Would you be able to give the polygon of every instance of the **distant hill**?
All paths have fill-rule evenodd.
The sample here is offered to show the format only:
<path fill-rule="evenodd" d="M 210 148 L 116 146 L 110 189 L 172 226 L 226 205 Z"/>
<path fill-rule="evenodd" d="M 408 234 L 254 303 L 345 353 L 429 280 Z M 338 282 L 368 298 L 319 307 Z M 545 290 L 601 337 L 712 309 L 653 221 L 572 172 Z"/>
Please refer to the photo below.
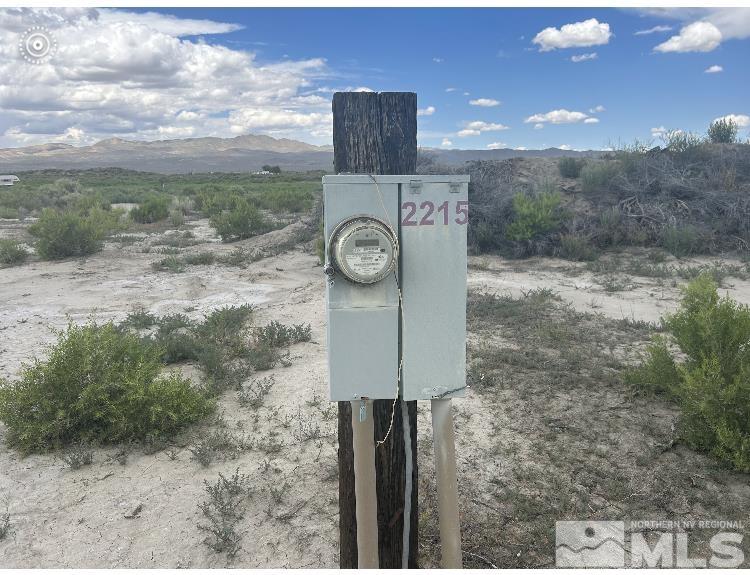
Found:
<path fill-rule="evenodd" d="M 284 171 L 333 170 L 332 146 L 317 146 L 294 140 L 249 134 L 232 138 L 209 137 L 152 141 L 134 141 L 117 138 L 106 139 L 92 145 L 78 147 L 61 143 L 54 143 L 18 148 L 0 149 L 0 173 L 45 169 L 84 169 L 112 167 L 162 173 L 248 172 L 258 170 L 264 165 L 279 165 Z M 513 157 L 550 157 L 596 155 L 596 151 L 578 152 L 552 148 L 544 150 L 447 150 L 424 148 L 422 152 L 431 155 L 440 163 L 456 167 L 469 160 L 484 159 L 505 159 Z"/>

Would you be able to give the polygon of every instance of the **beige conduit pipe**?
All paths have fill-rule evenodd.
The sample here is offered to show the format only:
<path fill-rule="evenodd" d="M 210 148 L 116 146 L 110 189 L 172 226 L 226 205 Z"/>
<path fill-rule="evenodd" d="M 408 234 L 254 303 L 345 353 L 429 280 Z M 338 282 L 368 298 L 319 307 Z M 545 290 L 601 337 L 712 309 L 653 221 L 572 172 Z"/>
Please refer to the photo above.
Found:
<path fill-rule="evenodd" d="M 438 496 L 440 537 L 442 550 L 441 567 L 448 569 L 462 569 L 461 539 L 457 491 L 457 483 L 454 430 L 450 399 L 433 399 L 431 403 L 436 476 Z"/>
<path fill-rule="evenodd" d="M 356 510 L 358 565 L 359 569 L 379 569 L 378 544 L 377 508 L 375 456 L 374 423 L 371 400 L 352 401 L 352 420 Z M 360 410 L 364 406 L 365 410 Z"/>

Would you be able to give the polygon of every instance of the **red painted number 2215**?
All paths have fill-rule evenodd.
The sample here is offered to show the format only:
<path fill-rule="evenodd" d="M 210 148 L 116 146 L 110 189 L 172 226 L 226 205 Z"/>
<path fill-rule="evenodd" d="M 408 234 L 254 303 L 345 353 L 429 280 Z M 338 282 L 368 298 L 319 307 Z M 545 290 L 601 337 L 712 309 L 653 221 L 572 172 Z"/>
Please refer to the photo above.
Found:
<path fill-rule="evenodd" d="M 452 215 L 454 224 L 465 225 L 468 223 L 468 201 L 459 201 L 455 203 L 454 210 L 450 210 L 450 202 L 446 201 L 436 207 L 432 201 L 423 201 L 418 205 L 414 202 L 409 201 L 403 203 L 401 207 L 402 211 L 402 226 L 449 225 Z"/>

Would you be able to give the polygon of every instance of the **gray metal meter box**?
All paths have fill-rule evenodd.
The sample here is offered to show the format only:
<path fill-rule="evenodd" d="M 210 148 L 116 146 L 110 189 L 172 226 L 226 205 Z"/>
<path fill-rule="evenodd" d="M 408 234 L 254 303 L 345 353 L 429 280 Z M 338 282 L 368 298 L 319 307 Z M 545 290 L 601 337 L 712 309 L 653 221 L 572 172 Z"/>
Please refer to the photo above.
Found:
<path fill-rule="evenodd" d="M 467 242 L 468 212 L 468 176 L 401 175 L 395 176 L 339 175 L 324 177 L 326 272 L 329 276 L 327 291 L 329 380 L 331 401 L 346 401 L 364 398 L 386 399 L 395 397 L 401 368 L 400 395 L 406 400 L 461 397 L 465 389 Z"/>

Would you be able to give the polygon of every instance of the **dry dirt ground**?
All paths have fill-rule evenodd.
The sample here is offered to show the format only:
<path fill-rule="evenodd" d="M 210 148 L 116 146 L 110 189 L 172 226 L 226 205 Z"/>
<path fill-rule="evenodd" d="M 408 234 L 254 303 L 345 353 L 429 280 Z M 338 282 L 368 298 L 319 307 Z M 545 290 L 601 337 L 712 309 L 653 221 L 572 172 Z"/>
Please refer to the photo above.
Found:
<path fill-rule="evenodd" d="M 14 379 L 23 362 L 44 354 L 44 347 L 68 321 L 122 319 L 138 305 L 156 314 L 181 312 L 197 319 L 215 307 L 250 303 L 257 307 L 252 322 L 311 323 L 313 341 L 292 346 L 289 365 L 256 376 L 273 376 L 275 384 L 261 406 L 244 407 L 233 390 L 223 394 L 216 419 L 187 431 L 168 445 L 95 448 L 92 464 L 73 471 L 57 454 L 22 457 L 6 445 L 0 423 L 0 517 L 6 505 L 11 527 L 0 545 L 1 567 L 336 567 L 338 551 L 335 410 L 327 403 L 324 281 L 314 253 L 301 247 L 243 266 L 187 266 L 183 273 L 156 272 L 149 264 L 164 257 L 148 247 L 170 232 L 144 233 L 138 241 L 108 243 L 104 251 L 86 259 L 51 263 L 36 261 L 0 271 L 0 376 Z M 681 446 L 675 439 L 676 407 L 660 398 L 637 395 L 620 381 L 621 369 L 634 362 L 661 314 L 675 308 L 683 279 L 665 272 L 662 277 L 614 276 L 586 265 L 545 258 L 517 261 L 477 256 L 470 261 L 469 351 L 471 388 L 466 399 L 454 401 L 465 567 L 553 566 L 555 519 L 734 519 L 750 524 L 750 483 L 748 476 L 728 471 L 712 459 Z M 252 491 L 239 529 L 243 541 L 233 559 L 209 549 L 198 504 L 206 499 L 205 481 L 213 484 L 220 473 L 228 477 L 237 469 L 248 476 Z M 439 558 L 429 405 L 419 406 L 420 554 L 423 566 L 435 566 Z M 205 468 L 191 458 L 190 448 L 217 428 L 247 441 L 248 448 L 234 450 Z M 229 253 L 236 247 L 219 244 L 205 221 L 191 222 L 194 235 L 205 243 L 181 249 L 181 253 Z M 290 236 L 289 228 L 239 243 L 250 250 L 275 245 Z M 727 276 L 724 288 L 735 298 L 750 304 L 750 280 Z M 5 221 L 0 237 L 24 235 L 20 225 Z M 695 533 L 696 554 L 705 547 L 705 534 Z M 750 559 L 749 535 L 745 529 L 744 553 Z M 713 265 L 711 261 L 695 261 L 678 265 Z"/>

